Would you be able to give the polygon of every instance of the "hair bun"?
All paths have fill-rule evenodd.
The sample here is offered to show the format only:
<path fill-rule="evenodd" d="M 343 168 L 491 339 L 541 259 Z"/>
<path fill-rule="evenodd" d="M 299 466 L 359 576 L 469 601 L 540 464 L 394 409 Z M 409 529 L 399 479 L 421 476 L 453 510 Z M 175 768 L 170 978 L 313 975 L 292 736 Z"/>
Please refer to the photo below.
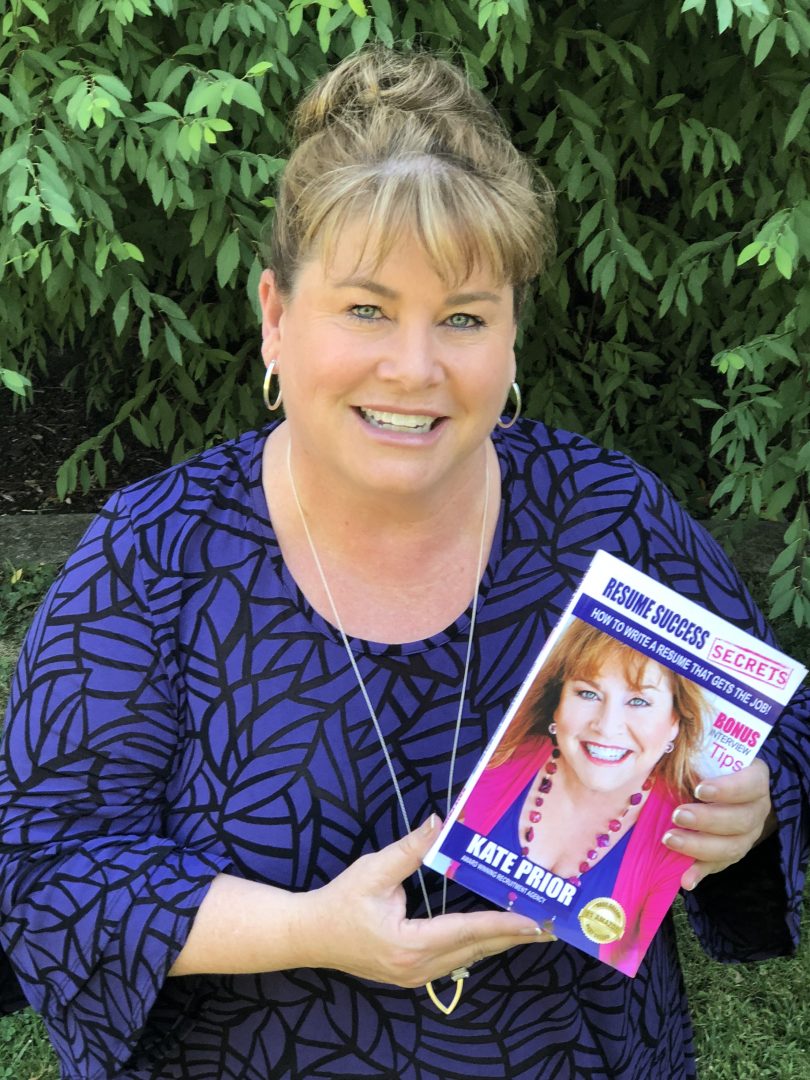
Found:
<path fill-rule="evenodd" d="M 466 280 L 477 265 L 485 265 L 496 279 L 520 287 L 533 278 L 549 259 L 554 247 L 553 196 L 547 181 L 512 144 L 498 115 L 482 93 L 469 84 L 463 72 L 440 57 L 425 53 L 399 53 L 374 45 L 350 56 L 316 82 L 292 115 L 292 150 L 278 188 L 269 257 L 280 290 L 289 293 L 302 260 L 319 244 L 323 258 L 330 258 L 344 224 L 361 217 L 368 235 L 379 240 L 376 255 L 383 259 L 403 227 L 418 234 L 440 275 L 447 281 Z"/>
<path fill-rule="evenodd" d="M 379 46 L 371 46 L 350 57 L 317 82 L 296 108 L 293 118 L 294 143 L 299 144 L 333 124 L 356 123 L 361 115 L 392 109 L 409 114 L 437 115 L 450 113 L 470 119 L 471 110 L 476 113 L 476 123 L 492 127 L 493 115 L 485 108 L 477 109 L 464 75 L 455 68 L 431 55 L 422 53 L 400 54 Z"/>

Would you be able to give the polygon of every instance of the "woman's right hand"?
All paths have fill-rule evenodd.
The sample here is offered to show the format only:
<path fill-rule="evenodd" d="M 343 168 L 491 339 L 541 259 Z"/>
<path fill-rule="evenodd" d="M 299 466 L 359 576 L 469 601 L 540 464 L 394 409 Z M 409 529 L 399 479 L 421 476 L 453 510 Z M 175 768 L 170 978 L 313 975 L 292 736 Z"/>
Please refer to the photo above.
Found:
<path fill-rule="evenodd" d="M 408 920 L 403 882 L 415 872 L 438 834 L 440 821 L 434 817 L 419 829 L 378 852 L 361 857 L 327 885 L 309 892 L 298 893 L 223 873 L 214 878 L 197 911 L 191 930 L 171 969 L 169 975 L 258 973 L 304 967 L 335 969 L 370 980 L 413 988 L 486 957 L 528 942 L 554 940 L 553 935 L 541 931 L 531 919 L 514 913 L 486 911 L 440 915 L 432 918 Z"/>
<path fill-rule="evenodd" d="M 479 912 L 436 915 L 432 918 L 407 919 L 403 881 L 415 873 L 438 834 L 440 822 L 435 816 L 417 830 L 376 853 L 363 856 L 323 888 L 307 895 L 306 931 L 313 951 L 307 966 L 332 968 L 373 981 L 412 988 L 447 975 L 457 967 L 468 966 L 486 957 L 529 942 L 556 940 L 553 935 L 541 930 L 532 919 L 513 913 L 483 910 Z"/>

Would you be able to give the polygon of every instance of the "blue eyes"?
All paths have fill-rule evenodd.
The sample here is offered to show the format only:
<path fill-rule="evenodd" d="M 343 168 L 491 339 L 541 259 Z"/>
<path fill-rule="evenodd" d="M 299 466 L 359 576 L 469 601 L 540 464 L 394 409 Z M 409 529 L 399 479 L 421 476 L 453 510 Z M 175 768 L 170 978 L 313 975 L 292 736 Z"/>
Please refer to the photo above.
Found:
<path fill-rule="evenodd" d="M 443 323 L 452 329 L 463 330 L 474 330 L 484 326 L 484 320 L 478 316 L 459 312 L 447 317 Z M 352 305 L 349 311 L 350 316 L 364 322 L 375 322 L 382 321 L 385 317 L 379 305 L 365 304 Z"/>
<path fill-rule="evenodd" d="M 350 310 L 350 314 L 364 321 L 377 321 L 381 316 L 380 308 L 375 305 L 355 305 Z"/>
<path fill-rule="evenodd" d="M 455 329 L 475 329 L 483 325 L 483 321 L 480 317 L 471 315 L 464 313 L 455 313 L 446 320 L 447 325 Z"/>
<path fill-rule="evenodd" d="M 599 701 L 599 696 L 596 691 L 589 689 L 580 689 L 575 691 L 577 697 L 586 701 Z M 628 700 L 627 705 L 634 707 L 648 707 L 651 702 L 639 696 L 635 696 Z"/>

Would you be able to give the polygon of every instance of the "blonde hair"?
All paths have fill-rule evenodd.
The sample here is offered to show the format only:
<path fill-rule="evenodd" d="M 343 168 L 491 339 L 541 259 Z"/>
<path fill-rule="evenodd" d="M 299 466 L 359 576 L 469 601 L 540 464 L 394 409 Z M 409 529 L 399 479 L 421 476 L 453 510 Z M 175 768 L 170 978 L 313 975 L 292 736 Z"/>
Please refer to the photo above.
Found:
<path fill-rule="evenodd" d="M 281 293 L 291 293 L 299 265 L 317 249 L 327 261 L 335 250 L 343 227 L 356 219 L 367 225 L 367 245 L 377 266 L 389 255 L 403 231 L 414 231 L 440 276 L 451 288 L 467 279 L 476 268 L 489 269 L 500 284 L 512 284 L 518 292 L 548 265 L 554 251 L 553 194 L 548 183 L 512 145 L 495 111 L 459 70 L 440 58 L 425 53 L 401 54 L 376 46 L 349 57 L 315 83 L 293 113 L 293 149 L 280 183 L 268 257 Z"/>
<path fill-rule="evenodd" d="M 673 710 L 679 724 L 672 752 L 664 755 L 653 770 L 653 775 L 661 778 L 670 790 L 680 798 L 691 798 L 699 779 L 692 762 L 704 739 L 704 718 L 710 708 L 700 689 L 695 683 L 580 619 L 574 618 L 555 645 L 516 713 L 490 764 L 492 768 L 509 759 L 520 746 L 549 737 L 549 725 L 558 706 L 564 683 L 572 679 L 592 679 L 607 665 L 619 666 L 629 686 L 638 689 L 648 664 L 655 664 L 666 676 L 673 695 Z"/>

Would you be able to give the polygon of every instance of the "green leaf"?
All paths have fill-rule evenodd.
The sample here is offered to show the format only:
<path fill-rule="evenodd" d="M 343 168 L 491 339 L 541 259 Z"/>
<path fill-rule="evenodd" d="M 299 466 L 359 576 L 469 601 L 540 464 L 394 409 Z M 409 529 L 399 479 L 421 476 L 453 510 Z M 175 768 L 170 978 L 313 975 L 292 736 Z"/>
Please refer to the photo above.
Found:
<path fill-rule="evenodd" d="M 235 80 L 233 87 L 233 99 L 244 107 L 250 109 L 263 116 L 265 111 L 264 106 L 258 93 L 252 85 L 241 80 Z"/>
<path fill-rule="evenodd" d="M 685 98 L 685 94 L 679 92 L 667 95 L 659 100 L 653 107 L 657 110 L 661 110 L 670 108 Z"/>
<path fill-rule="evenodd" d="M 138 339 L 142 354 L 145 359 L 148 358 L 152 335 L 151 330 L 151 320 L 148 313 L 144 313 L 140 321 L 138 333 Z"/>
<path fill-rule="evenodd" d="M 756 240 L 750 243 L 743 248 L 737 258 L 736 266 L 741 266 L 752 259 L 760 253 L 762 249 L 766 246 L 763 241 Z"/>
<path fill-rule="evenodd" d="M 30 138 L 27 136 L 20 139 L 5 150 L 0 155 L 0 175 L 8 171 L 22 159 L 26 156 Z"/>
<path fill-rule="evenodd" d="M 132 95 L 130 91 L 119 78 L 109 73 L 96 73 L 92 76 L 96 83 L 118 100 L 128 102 L 132 101 Z"/>
<path fill-rule="evenodd" d="M 268 61 L 262 61 L 255 64 L 246 72 L 245 78 L 260 77 L 273 68 L 273 64 Z"/>
<path fill-rule="evenodd" d="M 121 295 L 115 305 L 112 317 L 116 333 L 120 338 L 129 313 L 131 290 L 127 288 Z"/>
<path fill-rule="evenodd" d="M 0 382 L 7 388 L 14 393 L 24 397 L 31 386 L 31 382 L 27 377 L 16 371 L 0 367 Z"/>
<path fill-rule="evenodd" d="M 47 24 L 49 23 L 49 17 L 47 12 L 37 0 L 23 0 L 24 4 L 33 15 L 38 19 Z"/>
<path fill-rule="evenodd" d="M 350 31 L 354 48 L 359 51 L 365 44 L 371 35 L 372 25 L 372 18 L 358 19 L 353 20 L 351 24 Z M 382 35 L 378 29 L 378 34 L 382 40 L 387 32 L 390 38 L 390 30 L 381 23 L 382 31 Z M 391 39 L 391 45 L 388 47 L 393 47 L 393 39 Z"/>
<path fill-rule="evenodd" d="M 786 12 L 788 22 L 798 38 L 805 53 L 810 51 L 810 21 L 806 14 L 794 8 Z"/>
<path fill-rule="evenodd" d="M 182 352 L 179 340 L 173 330 L 167 324 L 164 328 L 164 336 L 170 356 L 176 364 L 181 365 L 183 361 Z"/>
<path fill-rule="evenodd" d="M 639 251 L 624 238 L 618 241 L 620 249 L 630 267 L 640 276 L 648 282 L 653 280 L 652 275 L 643 257 Z"/>
<path fill-rule="evenodd" d="M 558 89 L 558 96 L 566 106 L 570 114 L 581 120 L 593 129 L 600 129 L 602 126 L 602 120 L 598 114 L 584 101 L 570 92 L 563 89 Z"/>
<path fill-rule="evenodd" d="M 591 265 L 601 252 L 608 235 L 607 230 L 603 230 L 591 239 L 585 248 L 582 257 L 582 263 L 583 269 L 586 273 Z"/>
<path fill-rule="evenodd" d="M 77 16 L 76 27 L 79 37 L 83 37 L 87 29 L 97 15 L 99 6 L 98 0 L 85 0 L 81 7 Z"/>
<path fill-rule="evenodd" d="M 240 251 L 239 238 L 237 232 L 230 232 L 220 248 L 216 258 L 217 278 L 220 287 L 224 287 L 229 283 L 240 260 Z"/>
<path fill-rule="evenodd" d="M 604 200 L 600 199 L 584 216 L 581 221 L 577 241 L 577 246 L 581 246 L 598 225 L 601 219 L 604 205 Z"/>
<path fill-rule="evenodd" d="M 144 262 L 144 257 L 139 247 L 130 242 L 124 242 L 122 248 L 126 258 L 130 258 L 142 263 Z"/>
<path fill-rule="evenodd" d="M 215 18 L 211 35 L 211 43 L 216 45 L 229 26 L 232 7 L 231 3 L 226 3 L 218 11 Z"/>
<path fill-rule="evenodd" d="M 200 79 L 195 84 L 186 99 L 183 112 L 186 117 L 206 109 L 216 109 L 222 100 L 223 87 L 218 83 Z"/>
<path fill-rule="evenodd" d="M 777 19 L 772 19 L 757 38 L 757 42 L 754 59 L 754 67 L 759 66 L 769 54 L 774 44 L 778 25 Z"/>
<path fill-rule="evenodd" d="M 368 18 L 368 13 L 365 4 L 362 0 L 348 0 L 349 6 L 354 14 L 361 18 Z"/>
<path fill-rule="evenodd" d="M 716 0 L 717 16 L 718 30 L 721 34 L 731 26 L 733 18 L 733 5 L 732 0 Z"/>
<path fill-rule="evenodd" d="M 802 91 L 797 105 L 790 117 L 786 126 L 785 132 L 782 145 L 784 150 L 805 128 L 806 119 L 810 110 L 810 83 L 808 83 Z"/>
<path fill-rule="evenodd" d="M 768 572 L 770 576 L 777 576 L 787 570 L 791 565 L 802 547 L 801 540 L 797 539 L 785 547 L 773 562 Z"/>
<path fill-rule="evenodd" d="M 304 0 L 300 2 L 291 4 L 287 9 L 287 19 L 291 34 L 295 37 L 299 32 L 301 28 L 303 19 L 303 8 Z"/>
<path fill-rule="evenodd" d="M 793 272 L 793 261 L 789 252 L 782 246 L 778 244 L 774 251 L 774 261 L 777 269 L 782 276 L 789 280 Z"/>
<path fill-rule="evenodd" d="M 162 117 L 166 117 L 179 118 L 181 114 L 175 108 L 164 101 L 147 101 L 144 106 L 148 111 Z"/>

